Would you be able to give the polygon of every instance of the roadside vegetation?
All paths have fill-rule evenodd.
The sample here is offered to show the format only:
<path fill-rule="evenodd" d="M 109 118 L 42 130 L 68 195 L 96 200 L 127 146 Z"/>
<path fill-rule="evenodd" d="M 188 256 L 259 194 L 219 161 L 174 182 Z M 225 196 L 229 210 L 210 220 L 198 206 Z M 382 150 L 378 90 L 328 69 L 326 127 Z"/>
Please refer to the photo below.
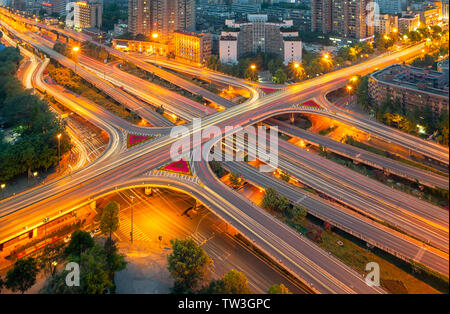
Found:
<path fill-rule="evenodd" d="M 170 274 L 174 281 L 174 285 L 172 289 L 172 293 L 181 294 L 191 293 L 202 294 L 252 294 L 249 286 L 247 277 L 242 272 L 232 269 L 227 273 L 218 279 L 210 279 L 212 268 L 213 270 L 213 260 L 209 257 L 201 246 L 196 244 L 193 239 L 177 239 L 171 241 L 172 251 L 168 256 L 168 269 Z M 290 294 L 291 292 L 282 284 L 274 284 L 269 288 L 268 293 L 273 294 Z"/>
<path fill-rule="evenodd" d="M 378 121 L 389 126 L 394 127 L 404 132 L 424 138 L 428 138 L 431 134 L 435 133 L 434 137 L 441 145 L 448 145 L 449 141 L 449 117 L 448 112 L 444 110 L 438 115 L 434 114 L 430 106 L 426 106 L 422 109 L 417 108 L 414 110 L 407 110 L 403 107 L 398 99 L 394 98 L 387 98 L 380 106 L 372 104 L 368 94 L 368 76 L 364 76 L 358 80 L 356 91 L 357 102 L 363 110 L 374 115 Z"/>
<path fill-rule="evenodd" d="M 381 286 L 385 289 L 392 293 L 437 293 L 439 292 L 448 293 L 448 278 L 438 274 L 433 274 L 433 272 L 425 268 L 421 268 L 413 264 L 409 264 L 390 255 L 376 248 L 369 249 L 364 242 L 332 226 L 327 222 L 306 213 L 306 209 L 298 206 L 292 206 L 284 196 L 279 195 L 277 191 L 271 188 L 267 188 L 260 206 L 314 242 L 325 250 L 331 253 L 346 264 L 360 273 L 365 275 L 365 267 L 368 262 L 376 262 L 380 265 L 381 273 Z M 298 214 L 293 215 L 289 212 L 296 207 L 300 210 Z"/>
<path fill-rule="evenodd" d="M 49 75 L 56 83 L 81 96 L 93 102 L 107 110 L 131 123 L 136 124 L 140 123 L 140 118 L 136 113 L 128 111 L 124 106 L 118 103 L 76 74 L 68 68 L 61 67 L 55 62 L 51 62 L 47 68 Z"/>
<path fill-rule="evenodd" d="M 375 247 L 370 247 L 363 241 L 308 213 L 306 208 L 294 205 L 285 197 L 279 194 L 275 189 L 268 187 L 265 191 L 260 206 L 276 217 L 332 254 L 347 265 L 363 275 L 367 274 L 365 268 L 367 263 L 376 262 L 380 265 L 381 273 L 381 286 L 391 293 L 448 293 L 448 278 L 416 263 L 408 263 L 393 256 Z M 210 162 L 211 168 L 220 179 L 228 172 L 222 168 L 219 162 Z M 311 193 L 317 194 L 314 190 L 307 188 L 301 188 Z"/>
<path fill-rule="evenodd" d="M 23 173 L 27 173 L 30 179 L 33 170 L 46 170 L 58 164 L 58 142 L 57 135 L 61 133 L 60 148 L 61 156 L 71 149 L 70 138 L 65 131 L 65 125 L 49 108 L 48 102 L 31 93 L 31 91 L 25 90 L 15 75 L 22 58 L 18 49 L 7 47 L 0 52 L 0 183 L 7 181 Z"/>
<path fill-rule="evenodd" d="M 120 69 L 128 73 L 136 76 L 140 78 L 161 86 L 177 93 L 192 100 L 202 104 L 207 102 L 201 95 L 193 94 L 181 88 L 176 85 L 161 78 L 152 73 L 150 73 L 140 68 L 131 62 L 126 61 L 122 63 Z"/>

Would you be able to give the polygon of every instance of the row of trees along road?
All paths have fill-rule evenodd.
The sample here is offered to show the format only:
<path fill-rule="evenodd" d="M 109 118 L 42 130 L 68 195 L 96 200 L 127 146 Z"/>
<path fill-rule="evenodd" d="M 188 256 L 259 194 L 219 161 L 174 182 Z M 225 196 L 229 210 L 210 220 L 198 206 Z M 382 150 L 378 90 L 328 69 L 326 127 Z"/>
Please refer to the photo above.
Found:
<path fill-rule="evenodd" d="M 22 58 L 18 48 L 7 47 L 0 52 L 0 182 L 9 180 L 20 174 L 28 172 L 29 177 L 32 170 L 42 169 L 46 170 L 58 164 L 58 143 L 57 134 L 62 134 L 60 141 L 61 155 L 70 150 L 71 146 L 69 137 L 65 131 L 65 124 L 57 118 L 55 114 L 49 110 L 49 104 L 24 88 L 15 76 Z"/>

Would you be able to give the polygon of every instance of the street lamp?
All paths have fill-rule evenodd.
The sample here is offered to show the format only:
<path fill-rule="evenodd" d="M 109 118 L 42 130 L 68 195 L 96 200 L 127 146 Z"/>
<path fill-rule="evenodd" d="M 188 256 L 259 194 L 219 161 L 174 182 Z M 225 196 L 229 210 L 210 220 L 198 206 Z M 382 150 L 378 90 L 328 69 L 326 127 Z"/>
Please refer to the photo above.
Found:
<path fill-rule="evenodd" d="M 156 33 L 152 33 L 152 35 L 151 35 L 154 41 L 156 42 L 157 38 L 158 40 L 159 34 L 155 32 Z M 155 65 L 156 63 L 157 54 L 156 56 L 157 50 L 156 44 L 155 42 L 154 50 L 153 55 L 154 53 Z"/>
<path fill-rule="evenodd" d="M 251 70 L 256 70 L 256 65 L 254 64 L 253 63 L 250 67 Z"/>
<path fill-rule="evenodd" d="M 44 225 L 44 246 L 46 246 L 46 239 L 47 241 L 46 232 L 46 225 L 49 220 L 49 218 L 48 217 L 44 217 L 43 221 Z"/>
<path fill-rule="evenodd" d="M 58 165 L 60 161 L 60 140 L 62 136 L 62 134 L 60 133 L 57 134 L 58 144 Z"/>
<path fill-rule="evenodd" d="M 2 191 L 2 198 L 4 198 L 4 193 L 6 192 L 4 192 L 6 187 L 6 183 L 5 185 L 4 183 L 0 185 L 0 187 Z"/>
<path fill-rule="evenodd" d="M 75 57 L 75 71 L 76 73 L 76 69 L 78 61 L 78 53 L 80 49 L 80 47 L 78 46 L 74 46 L 72 49 L 73 52 Z"/>
<path fill-rule="evenodd" d="M 130 242 L 133 243 L 133 206 L 134 198 L 136 198 L 132 195 L 130 195 L 131 203 L 131 207 L 130 205 L 131 211 L 131 223 L 130 238 Z"/>

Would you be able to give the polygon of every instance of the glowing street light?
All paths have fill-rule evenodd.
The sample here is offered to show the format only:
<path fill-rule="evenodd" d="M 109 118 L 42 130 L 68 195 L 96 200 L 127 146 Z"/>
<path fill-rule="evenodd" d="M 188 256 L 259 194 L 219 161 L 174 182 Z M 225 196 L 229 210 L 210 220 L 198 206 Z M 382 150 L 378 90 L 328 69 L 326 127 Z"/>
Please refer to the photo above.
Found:
<path fill-rule="evenodd" d="M 353 87 L 351 85 L 347 85 L 346 88 L 349 93 L 352 91 Z"/>
<path fill-rule="evenodd" d="M 60 133 L 57 134 L 58 144 L 58 164 L 60 161 L 60 140 L 62 136 L 62 134 Z"/>
<path fill-rule="evenodd" d="M 300 64 L 299 66 L 299 63 L 295 62 L 294 64 L 294 68 L 297 68 L 295 69 L 299 68 Z"/>
<path fill-rule="evenodd" d="M 397 28 L 393 28 L 392 31 L 393 33 L 397 33 L 398 31 L 398 29 Z"/>
<path fill-rule="evenodd" d="M 327 53 L 326 52 L 323 56 L 324 61 L 325 60 L 329 60 L 330 59 L 330 55 Z"/>
<path fill-rule="evenodd" d="M 159 36 L 159 34 L 157 33 L 153 33 L 152 36 L 152 38 L 156 40 Z"/>
<path fill-rule="evenodd" d="M 4 198 L 4 195 L 5 191 L 4 193 L 6 186 L 6 184 L 4 183 L 0 185 L 0 187 L 2 191 L 2 198 Z"/>
<path fill-rule="evenodd" d="M 253 63 L 250 67 L 251 70 L 256 70 L 256 65 L 254 64 Z"/>
<path fill-rule="evenodd" d="M 76 69 L 78 61 L 78 54 L 80 50 L 80 47 L 78 46 L 74 46 L 72 49 L 73 52 L 75 57 L 75 71 L 76 73 Z"/>

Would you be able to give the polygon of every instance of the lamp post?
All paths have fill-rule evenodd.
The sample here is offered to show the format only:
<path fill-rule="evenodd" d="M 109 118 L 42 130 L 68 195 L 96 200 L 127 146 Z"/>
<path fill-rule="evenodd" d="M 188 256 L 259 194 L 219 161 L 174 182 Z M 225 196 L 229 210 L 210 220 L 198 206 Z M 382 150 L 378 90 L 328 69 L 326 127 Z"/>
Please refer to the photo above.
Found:
<path fill-rule="evenodd" d="M 6 187 L 6 183 L 5 185 L 4 183 L 0 185 L 0 187 L 2 191 L 2 198 L 4 198 L 5 194 L 4 196 L 5 191 L 4 193 Z"/>
<path fill-rule="evenodd" d="M 32 172 L 34 173 L 32 174 L 35 180 L 35 184 L 37 184 L 37 178 L 38 172 L 34 171 L 36 172 Z"/>
<path fill-rule="evenodd" d="M 353 87 L 351 85 L 347 85 L 346 88 L 348 93 L 348 97 L 347 106 L 350 102 L 351 96 L 351 91 L 352 93 Z"/>
<path fill-rule="evenodd" d="M 58 165 L 60 161 L 60 140 L 62 136 L 62 134 L 60 133 L 57 134 L 58 144 Z"/>
<path fill-rule="evenodd" d="M 133 208 L 134 198 L 136 198 L 132 195 L 130 195 L 131 203 L 131 207 L 130 205 L 131 211 L 131 223 L 130 238 L 130 242 L 133 243 Z"/>
<path fill-rule="evenodd" d="M 49 220 L 49 218 L 48 217 L 44 217 L 43 221 L 44 225 L 44 246 L 46 246 L 46 239 L 47 241 L 46 232 L 46 225 Z"/>
<path fill-rule="evenodd" d="M 74 46 L 72 49 L 73 52 L 75 57 L 75 72 L 77 71 L 78 55 L 80 48 L 79 46 Z"/>
<path fill-rule="evenodd" d="M 156 51 L 157 53 L 156 40 L 158 39 L 159 35 L 158 33 L 152 33 L 152 38 L 155 42 L 154 51 L 154 55 L 155 63 L 156 65 Z"/>

